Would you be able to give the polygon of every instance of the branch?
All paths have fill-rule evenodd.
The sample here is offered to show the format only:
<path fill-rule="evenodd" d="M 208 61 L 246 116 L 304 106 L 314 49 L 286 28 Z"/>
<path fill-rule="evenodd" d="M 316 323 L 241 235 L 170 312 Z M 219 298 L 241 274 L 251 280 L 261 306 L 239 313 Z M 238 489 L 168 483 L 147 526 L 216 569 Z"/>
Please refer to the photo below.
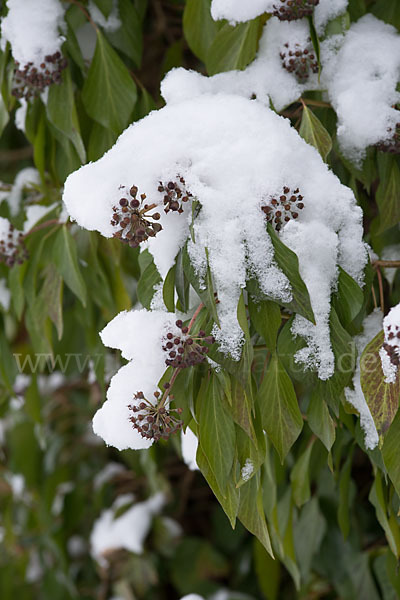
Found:
<path fill-rule="evenodd" d="M 377 260 L 372 262 L 372 266 L 375 268 L 379 269 L 379 267 L 390 268 L 400 268 L 400 260 L 393 260 L 395 261 L 389 260 Z"/>

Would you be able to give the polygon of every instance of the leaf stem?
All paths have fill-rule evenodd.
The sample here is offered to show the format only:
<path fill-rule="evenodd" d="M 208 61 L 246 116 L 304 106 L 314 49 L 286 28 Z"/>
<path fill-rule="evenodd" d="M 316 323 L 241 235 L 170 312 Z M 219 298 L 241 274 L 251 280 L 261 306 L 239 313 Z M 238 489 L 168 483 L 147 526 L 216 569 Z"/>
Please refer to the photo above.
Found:
<path fill-rule="evenodd" d="M 379 269 L 380 267 L 389 268 L 400 268 L 400 260 L 377 260 L 372 262 L 372 266 L 375 268 Z"/>

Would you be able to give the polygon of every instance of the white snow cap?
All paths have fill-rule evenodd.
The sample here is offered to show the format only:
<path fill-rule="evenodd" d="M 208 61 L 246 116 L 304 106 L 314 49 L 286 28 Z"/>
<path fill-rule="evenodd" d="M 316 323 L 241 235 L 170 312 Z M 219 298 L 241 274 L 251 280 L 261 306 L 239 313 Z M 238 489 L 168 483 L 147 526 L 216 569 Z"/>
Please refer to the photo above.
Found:
<path fill-rule="evenodd" d="M 392 107 L 400 101 L 400 93 L 395 89 L 400 78 L 400 36 L 395 28 L 368 14 L 352 25 L 345 36 L 336 36 L 322 44 L 323 79 L 327 85 L 330 99 L 338 117 L 338 140 L 345 155 L 355 162 L 360 163 L 364 156 L 367 147 L 392 138 L 396 124 L 400 121 L 398 111 Z"/>
<path fill-rule="evenodd" d="M 8 289 L 6 279 L 2 278 L 0 280 L 0 306 L 7 312 L 10 306 L 11 296 L 10 290 Z"/>
<path fill-rule="evenodd" d="M 361 386 L 360 377 L 361 373 L 360 362 L 361 356 L 366 346 L 376 335 L 380 330 L 382 326 L 382 313 L 380 309 L 375 309 L 372 313 L 365 318 L 363 324 L 363 332 L 354 338 L 354 342 L 358 353 L 356 368 L 353 378 L 353 389 L 348 387 L 344 390 L 347 401 L 358 411 L 360 418 L 360 424 L 364 432 L 365 437 L 364 440 L 366 448 L 372 450 L 378 445 L 379 437 L 374 421 L 366 401 Z"/>
<path fill-rule="evenodd" d="M 124 311 L 117 315 L 104 329 L 100 334 L 103 342 L 108 347 L 121 349 L 123 358 L 130 360 L 128 364 L 122 367 L 111 380 L 110 386 L 107 392 L 107 400 L 94 416 L 93 423 L 93 429 L 96 434 L 103 438 L 106 443 L 121 450 L 129 448 L 134 449 L 143 449 L 151 446 L 152 440 L 145 439 L 133 427 L 129 420 L 131 413 L 128 406 L 136 403 L 133 396 L 140 390 L 149 401 L 154 400 L 153 394 L 158 388 L 158 383 L 163 373 L 166 369 L 165 360 L 166 356 L 162 348 L 164 336 L 168 330 L 178 333 L 175 323 L 175 314 L 159 311 L 148 311 L 144 309 L 130 312 Z"/>
<path fill-rule="evenodd" d="M 203 600 L 205 599 L 197 594 L 190 594 L 185 596 L 180 600 Z"/>
<path fill-rule="evenodd" d="M 279 9 L 280 0 L 212 0 L 211 9 L 211 14 L 214 20 L 226 19 L 232 22 L 243 22 L 248 21 L 265 13 L 271 13 L 277 6 Z M 323 29 L 327 22 L 345 11 L 349 0 L 320 0 L 319 4 L 314 9 L 314 18 L 316 27 L 319 34 L 323 32 Z"/>
<path fill-rule="evenodd" d="M 1 20 L 1 44 L 4 49 L 6 41 L 10 42 L 13 57 L 22 67 L 30 61 L 36 66 L 40 65 L 46 55 L 50 55 L 60 50 L 64 38 L 59 34 L 59 29 L 63 22 L 64 8 L 59 0 L 7 0 L 8 14 Z"/>
<path fill-rule="evenodd" d="M 107 553 L 122 548 L 138 554 L 142 553 L 144 541 L 150 529 L 153 517 L 159 513 L 166 501 L 164 493 L 158 493 L 147 500 L 143 502 L 137 503 L 127 510 L 120 516 L 116 518 L 114 516 L 117 509 L 134 500 L 132 495 L 120 496 L 114 503 L 111 509 L 103 511 L 95 523 L 90 537 L 91 551 L 93 558 L 103 566 L 107 566 Z"/>
<path fill-rule="evenodd" d="M 396 380 L 398 369 L 400 362 L 400 303 L 392 308 L 384 319 L 383 321 L 384 335 L 384 346 L 381 348 L 380 353 L 381 361 L 386 383 L 394 383 Z"/>
<path fill-rule="evenodd" d="M 339 264 L 361 284 L 366 253 L 362 238 L 362 211 L 356 205 L 352 191 L 344 186 L 323 162 L 317 151 L 303 140 L 289 122 L 256 101 L 224 94 L 206 95 L 184 102 L 167 106 L 132 125 L 122 134 L 114 147 L 96 162 L 84 166 L 69 176 L 65 184 L 64 199 L 69 214 L 81 225 L 111 238 L 114 229 L 110 222 L 114 207 L 121 195 L 120 185 L 128 189 L 134 184 L 147 195 L 148 200 L 160 206 L 162 231 L 147 243 L 160 273 L 164 278 L 173 264 L 177 253 L 187 240 L 190 259 L 200 278 L 204 277 L 207 267 L 205 249 L 208 248 L 209 262 L 219 300 L 218 311 L 221 328 L 215 327 L 213 332 L 222 350 L 236 359 L 240 357 L 243 334 L 236 317 L 237 304 L 249 273 L 257 278 L 262 292 L 279 301 L 290 302 L 292 294 L 288 280 L 275 264 L 272 244 L 266 229 L 262 205 L 281 195 L 284 188 L 300 190 L 305 205 L 296 222 L 289 222 L 282 230 L 284 242 L 299 254 L 300 270 L 310 287 L 311 300 L 318 327 L 325 327 L 329 302 L 329 292 L 337 280 L 333 265 Z M 195 244 L 189 235 L 190 203 L 186 203 L 183 214 L 163 214 L 163 195 L 157 189 L 160 180 L 165 181 L 183 174 L 188 188 L 202 207 L 193 225 Z M 319 334 L 321 357 L 329 354 L 330 338 Z M 310 269 L 305 262 L 318 256 L 318 268 Z M 131 344 L 122 328 L 119 335 L 122 344 Z M 122 369 L 113 381 L 109 394 L 123 376 Z M 327 378 L 332 371 L 328 364 L 320 368 Z M 322 237 L 329 242 L 321 254 Z M 126 378 L 132 377 L 131 367 L 127 366 Z M 309 322 L 310 333 L 315 327 Z"/>
<path fill-rule="evenodd" d="M 198 439 L 189 427 L 185 431 L 181 433 L 181 448 L 183 460 L 190 470 L 198 470 L 199 468 L 196 461 L 196 456 L 198 445 Z"/>

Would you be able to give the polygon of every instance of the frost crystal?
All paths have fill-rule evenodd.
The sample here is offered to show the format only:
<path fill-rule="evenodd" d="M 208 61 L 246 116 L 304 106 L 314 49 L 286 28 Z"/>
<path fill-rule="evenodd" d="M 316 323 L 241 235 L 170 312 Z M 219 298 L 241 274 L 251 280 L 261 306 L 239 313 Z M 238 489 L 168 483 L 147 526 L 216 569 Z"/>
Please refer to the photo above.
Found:
<path fill-rule="evenodd" d="M 394 383 L 396 380 L 398 368 L 400 364 L 400 303 L 389 311 L 388 315 L 383 319 L 384 335 L 384 342 L 380 352 L 383 373 L 384 373 L 386 383 Z"/>
<path fill-rule="evenodd" d="M 344 391 L 347 400 L 358 412 L 360 416 L 360 423 L 365 435 L 365 447 L 371 450 L 378 446 L 379 438 L 375 424 L 361 388 L 360 376 L 361 372 L 360 365 L 360 359 L 363 351 L 366 346 L 375 336 L 381 328 L 382 324 L 382 314 L 380 309 L 375 309 L 371 314 L 367 316 L 363 323 L 363 333 L 355 337 L 354 340 L 358 353 L 356 368 L 353 378 L 353 389 L 347 387 Z"/>
<path fill-rule="evenodd" d="M 254 470 L 254 465 L 250 458 L 247 458 L 244 465 L 241 470 L 241 476 L 244 481 L 245 481 L 249 480 Z"/>

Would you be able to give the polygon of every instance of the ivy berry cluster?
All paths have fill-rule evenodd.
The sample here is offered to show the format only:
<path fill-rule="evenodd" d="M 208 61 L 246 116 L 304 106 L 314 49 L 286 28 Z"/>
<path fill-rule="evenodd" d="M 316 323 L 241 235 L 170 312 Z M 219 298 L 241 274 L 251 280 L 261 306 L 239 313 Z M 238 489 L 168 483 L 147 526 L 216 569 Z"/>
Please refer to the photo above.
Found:
<path fill-rule="evenodd" d="M 309 16 L 313 13 L 314 7 L 319 4 L 319 0 L 280 0 L 280 4 L 275 4 L 273 7 L 273 15 L 278 17 L 281 20 L 288 20 L 288 21 L 300 19 Z"/>
<path fill-rule="evenodd" d="M 157 442 L 161 439 L 167 440 L 173 434 L 181 430 L 183 426 L 183 421 L 178 417 L 183 412 L 181 408 L 172 409 L 166 407 L 166 400 L 168 396 L 168 392 L 169 384 L 165 384 L 166 390 L 163 394 L 159 391 L 154 392 L 154 402 L 150 402 L 144 395 L 142 391 L 138 391 L 134 396 L 135 403 L 128 406 L 129 410 L 133 413 L 129 419 L 135 429 L 140 433 L 143 438 Z M 168 399 L 173 400 L 172 395 Z"/>
<path fill-rule="evenodd" d="M 150 215 L 149 212 L 155 208 L 155 204 L 150 205 L 144 202 L 146 198 L 146 194 L 141 194 L 139 200 L 138 195 L 138 187 L 132 186 L 129 191 L 129 197 L 124 197 L 119 200 L 119 206 L 114 206 L 111 222 L 112 227 L 118 228 L 112 236 L 119 239 L 123 242 L 134 248 L 150 237 L 153 237 L 162 230 L 161 224 L 157 222 L 160 218 L 160 213 L 156 212 Z"/>
<path fill-rule="evenodd" d="M 24 98 L 28 100 L 42 92 L 45 88 L 53 84 L 60 84 L 62 80 L 62 72 L 67 66 L 68 60 L 58 51 L 53 54 L 45 56 L 43 61 L 37 68 L 32 62 L 28 62 L 21 69 L 19 61 L 15 61 L 14 83 L 11 94 L 19 99 Z"/>
<path fill-rule="evenodd" d="M 28 251 L 25 246 L 23 233 L 19 231 L 10 223 L 6 239 L 0 239 L 0 261 L 10 267 L 14 266 L 16 264 L 21 264 L 27 260 L 29 256 Z"/>
<path fill-rule="evenodd" d="M 181 331 L 181 335 L 175 335 L 171 332 L 167 332 L 163 349 L 169 355 L 165 361 L 166 365 L 175 368 L 184 368 L 194 366 L 205 361 L 207 352 L 209 351 L 209 346 L 215 342 L 215 338 L 211 335 L 207 336 L 203 330 L 200 330 L 196 336 L 189 335 L 189 328 L 183 325 L 182 320 L 177 320 L 176 325 Z"/>
<path fill-rule="evenodd" d="M 300 44 L 296 43 L 292 45 L 288 42 L 284 44 L 285 50 L 280 51 L 280 57 L 282 61 L 282 65 L 289 73 L 293 73 L 299 83 L 305 83 L 309 78 L 310 73 L 318 73 L 318 62 L 312 49 L 311 38 L 307 38 L 308 46 L 303 49 Z"/>
<path fill-rule="evenodd" d="M 266 216 L 266 220 L 273 226 L 275 230 L 279 232 L 284 225 L 291 220 L 297 219 L 299 215 L 298 211 L 304 209 L 303 197 L 299 192 L 299 187 L 292 191 L 289 187 L 285 186 L 283 189 L 283 193 L 278 197 L 274 197 L 261 207 L 261 209 Z"/>

